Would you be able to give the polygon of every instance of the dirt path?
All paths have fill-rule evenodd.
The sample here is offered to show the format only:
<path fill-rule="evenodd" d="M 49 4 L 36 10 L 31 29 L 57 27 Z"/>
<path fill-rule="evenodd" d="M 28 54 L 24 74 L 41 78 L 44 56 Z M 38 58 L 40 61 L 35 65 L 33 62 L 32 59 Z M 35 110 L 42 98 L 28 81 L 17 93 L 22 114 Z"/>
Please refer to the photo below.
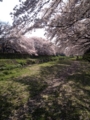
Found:
<path fill-rule="evenodd" d="M 54 78 L 48 82 L 48 86 L 46 90 L 43 92 L 48 91 L 50 91 L 50 89 L 58 86 L 62 83 L 65 83 L 66 78 L 70 75 L 72 75 L 78 71 L 79 69 L 80 71 L 80 66 L 81 66 L 79 61 L 75 61 L 69 66 L 68 66 L 61 71 L 59 77 L 60 78 L 55 79 L 57 78 Z M 58 74 L 59 74 L 59 73 L 58 72 Z"/>
<path fill-rule="evenodd" d="M 5 89 L 5 95 L 8 91 L 9 92 L 5 99 L 2 100 L 3 93 L 2 91 L 1 102 L 4 104 L 0 106 L 4 109 L 4 113 L 1 114 L 5 115 L 6 112 L 8 116 L 8 111 L 11 112 L 11 113 L 7 120 L 90 120 L 90 63 L 81 61 L 77 61 L 69 60 L 70 61 L 64 60 L 66 61 L 60 61 L 58 62 L 56 61 L 52 63 L 42 64 L 38 66 L 38 64 L 34 66 L 28 66 L 28 70 L 27 67 L 24 75 L 26 75 L 15 79 L 12 79 L 12 81 L 8 82 L 7 88 L 6 92 L 6 88 L 3 83 L 2 87 L 3 89 L 3 85 Z M 5 109 L 3 106 L 7 102 Z M 9 109 L 7 111 L 7 104 Z M 12 101 L 13 99 L 14 103 L 13 105 Z M 5 118 L 3 115 L 2 118 Z M 10 107 L 9 105 L 10 102 Z"/>

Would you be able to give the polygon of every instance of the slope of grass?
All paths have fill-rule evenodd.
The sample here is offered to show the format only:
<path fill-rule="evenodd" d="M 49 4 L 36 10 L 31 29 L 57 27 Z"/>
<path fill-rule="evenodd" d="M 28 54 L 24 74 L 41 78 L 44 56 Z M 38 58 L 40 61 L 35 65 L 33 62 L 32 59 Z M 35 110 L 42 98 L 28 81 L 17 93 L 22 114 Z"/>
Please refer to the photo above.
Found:
<path fill-rule="evenodd" d="M 43 58 L 33 59 L 0 59 L 0 118 L 2 120 L 90 120 L 90 63 L 83 61 L 76 61 L 75 58 L 56 57 L 50 58 L 45 63 L 44 56 Z M 27 64 L 27 60 L 33 61 L 34 59 L 35 63 L 33 64 L 29 63 Z M 39 61 L 40 64 L 39 65 L 37 61 Z"/>

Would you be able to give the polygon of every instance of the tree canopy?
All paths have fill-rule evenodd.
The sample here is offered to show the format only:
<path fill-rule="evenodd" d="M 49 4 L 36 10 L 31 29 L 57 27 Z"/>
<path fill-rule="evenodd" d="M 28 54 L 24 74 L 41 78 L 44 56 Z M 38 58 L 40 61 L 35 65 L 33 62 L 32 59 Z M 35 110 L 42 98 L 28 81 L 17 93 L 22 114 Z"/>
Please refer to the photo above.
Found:
<path fill-rule="evenodd" d="M 78 49 L 86 51 L 87 50 L 90 48 L 90 0 L 26 0 L 23 2 L 20 0 L 20 6 L 16 5 L 13 12 L 11 15 L 13 18 L 13 27 L 12 27 L 14 32 L 14 34 L 16 30 L 17 34 L 19 30 L 19 34 L 23 34 L 22 35 L 34 29 L 42 28 L 45 29 L 46 33 L 45 34 L 49 40 L 54 40 L 57 45 L 59 46 L 63 46 L 63 48 L 66 48 L 67 46 L 71 47 L 70 46 L 74 49 Z M 2 29 L 1 25 L 0 24 L 0 29 Z"/>
<path fill-rule="evenodd" d="M 17 27 L 20 31 L 22 27 L 22 34 L 24 34 L 29 31 L 33 29 L 39 28 L 43 28 L 46 30 L 46 34 L 49 40 L 54 38 L 54 39 L 57 45 L 71 44 L 73 45 L 80 46 L 78 45 L 82 46 L 82 49 L 88 49 L 90 46 L 90 0 L 26 0 L 26 1 L 21 3 L 20 6 L 16 6 L 14 9 L 14 14 L 13 12 L 14 20 L 13 25 Z"/>

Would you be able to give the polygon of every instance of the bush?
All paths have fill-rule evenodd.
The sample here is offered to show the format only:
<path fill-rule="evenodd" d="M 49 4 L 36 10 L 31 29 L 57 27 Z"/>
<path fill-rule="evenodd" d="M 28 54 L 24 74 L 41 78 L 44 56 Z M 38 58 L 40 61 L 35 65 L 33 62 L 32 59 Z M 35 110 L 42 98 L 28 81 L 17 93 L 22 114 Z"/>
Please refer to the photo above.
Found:
<path fill-rule="evenodd" d="M 4 75 L 8 75 L 12 73 L 9 71 L 4 71 L 3 73 Z"/>
<path fill-rule="evenodd" d="M 29 64 L 35 64 L 35 60 L 28 59 L 26 63 Z"/>
<path fill-rule="evenodd" d="M 83 55 L 83 59 L 89 61 L 90 63 L 90 53 L 85 54 Z"/>

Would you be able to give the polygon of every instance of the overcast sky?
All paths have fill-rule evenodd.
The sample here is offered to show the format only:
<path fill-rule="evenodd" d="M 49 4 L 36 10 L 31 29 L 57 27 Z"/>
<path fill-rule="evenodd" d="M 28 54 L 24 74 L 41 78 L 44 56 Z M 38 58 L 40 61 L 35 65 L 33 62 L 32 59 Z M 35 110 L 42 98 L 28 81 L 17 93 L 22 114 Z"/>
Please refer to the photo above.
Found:
<path fill-rule="evenodd" d="M 10 22 L 8 23 L 12 24 L 12 19 L 10 15 L 10 12 L 12 12 L 14 7 L 19 4 L 19 0 L 3 0 L 3 2 L 0 2 L 0 21 L 6 22 Z M 30 35 L 31 36 L 36 36 L 45 38 L 44 33 L 45 32 L 41 29 L 37 30 L 31 34 Z M 24 1 L 26 0 L 21 0 Z M 29 36 L 29 35 L 28 35 L 28 36 Z"/>
<path fill-rule="evenodd" d="M 10 12 L 12 12 L 14 7 L 18 4 L 19 4 L 19 0 L 3 0 L 3 2 L 0 2 L 0 21 L 9 22 L 11 24 L 12 23 L 12 19 L 10 15 Z"/>

